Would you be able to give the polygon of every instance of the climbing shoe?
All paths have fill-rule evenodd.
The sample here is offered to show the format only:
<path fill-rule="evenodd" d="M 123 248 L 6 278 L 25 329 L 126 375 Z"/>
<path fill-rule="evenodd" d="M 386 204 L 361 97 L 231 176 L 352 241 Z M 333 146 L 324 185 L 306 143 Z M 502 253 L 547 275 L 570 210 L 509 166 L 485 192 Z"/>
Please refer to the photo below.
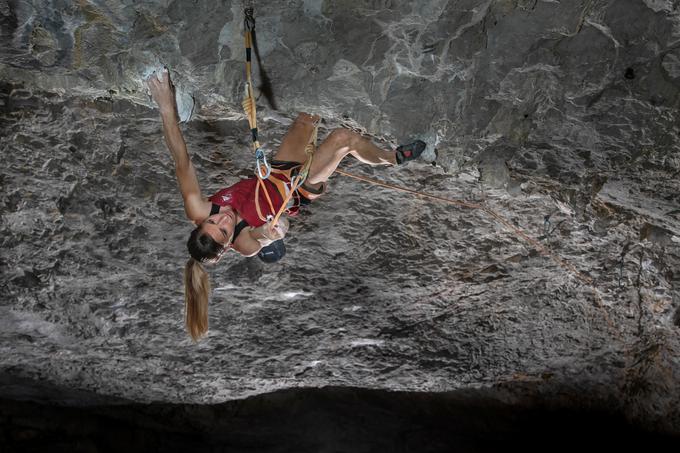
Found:
<path fill-rule="evenodd" d="M 426 143 L 420 140 L 417 140 L 407 145 L 402 145 L 396 148 L 396 160 L 398 164 L 403 164 L 410 161 L 418 158 L 426 148 Z"/>

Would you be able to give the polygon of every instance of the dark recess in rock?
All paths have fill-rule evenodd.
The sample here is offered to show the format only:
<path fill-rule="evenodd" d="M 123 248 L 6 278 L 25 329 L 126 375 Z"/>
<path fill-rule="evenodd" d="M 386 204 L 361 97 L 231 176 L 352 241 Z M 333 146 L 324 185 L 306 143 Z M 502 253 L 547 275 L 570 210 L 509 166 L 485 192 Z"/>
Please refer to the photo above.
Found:
<path fill-rule="evenodd" d="M 641 430 L 628 424 L 623 416 L 606 408 L 592 407 L 558 407 L 539 403 L 512 405 L 478 391 L 435 394 L 429 393 L 387 392 L 374 389 L 328 388 L 286 390 L 213 406 L 152 404 L 146 405 L 130 404 L 82 406 L 41 404 L 25 401 L 0 400 L 0 446 L 7 452 L 41 451 L 64 452 L 76 451 L 105 452 L 187 451 L 272 452 L 289 451 L 299 453 L 326 451 L 347 452 L 379 452 L 390 451 L 428 453 L 455 451 L 465 453 L 508 451 L 543 452 L 547 449 L 558 452 L 617 450 L 622 451 L 672 449 L 680 439 L 669 435 Z"/>

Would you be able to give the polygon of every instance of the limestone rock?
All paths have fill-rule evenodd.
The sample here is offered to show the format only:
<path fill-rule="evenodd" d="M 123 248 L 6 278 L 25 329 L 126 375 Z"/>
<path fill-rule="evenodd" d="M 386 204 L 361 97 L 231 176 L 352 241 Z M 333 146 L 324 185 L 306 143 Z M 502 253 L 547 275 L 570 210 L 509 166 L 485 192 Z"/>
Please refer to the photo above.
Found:
<path fill-rule="evenodd" d="M 512 396 L 587 405 L 590 400 L 607 401 L 628 419 L 645 427 L 678 434 L 680 408 L 680 181 L 677 38 L 680 27 L 675 2 L 643 0 L 571 1 L 526 0 L 409 2 L 398 0 L 254 2 L 259 62 L 254 63 L 262 143 L 274 150 L 298 109 L 323 115 L 322 138 L 335 127 L 352 127 L 386 147 L 427 136 L 431 147 L 425 159 L 401 168 L 369 168 L 349 159 L 341 166 L 347 171 L 463 203 L 444 203 L 334 175 L 327 194 L 292 222 L 285 261 L 272 265 L 232 256 L 210 270 L 213 288 L 208 338 L 192 344 L 183 328 L 182 268 L 187 258 L 185 243 L 189 230 L 158 115 L 142 81 L 147 70 L 167 64 L 176 83 L 197 102 L 192 121 L 181 127 L 206 195 L 253 173 L 248 127 L 240 106 L 244 90 L 243 1 L 117 1 L 12 0 L 0 3 L 0 215 L 0 375 L 44 381 L 60 388 L 141 402 L 220 403 L 289 388 L 335 386 L 390 390 L 441 392 L 532 382 Z"/>

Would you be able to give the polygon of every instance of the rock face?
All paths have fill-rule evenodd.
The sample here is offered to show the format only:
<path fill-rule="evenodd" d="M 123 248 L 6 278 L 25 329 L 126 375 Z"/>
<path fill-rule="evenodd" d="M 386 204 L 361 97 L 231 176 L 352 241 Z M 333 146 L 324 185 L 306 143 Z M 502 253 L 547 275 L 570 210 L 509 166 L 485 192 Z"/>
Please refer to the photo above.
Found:
<path fill-rule="evenodd" d="M 339 125 L 361 131 L 387 148 L 420 136 L 432 145 L 422 160 L 399 168 L 370 168 L 347 158 L 343 170 L 462 203 L 441 202 L 334 175 L 328 193 L 291 222 L 286 259 L 274 265 L 232 255 L 210 270 L 213 286 L 209 336 L 195 345 L 184 332 L 182 274 L 189 230 L 157 111 L 148 97 L 142 78 L 153 68 L 167 64 L 180 94 L 196 99 L 195 117 L 182 128 L 205 195 L 251 175 L 254 167 L 247 123 L 240 107 L 244 88 L 242 1 L 0 1 L 0 125 L 1 139 L 0 371 L 3 375 L 140 402 L 219 403 L 288 388 L 332 386 L 390 390 L 441 392 L 514 384 L 511 401 L 538 399 L 576 406 L 607 405 L 649 429 L 680 433 L 680 150 L 679 146 L 680 18 L 677 1 L 645 0 L 578 1 L 516 0 L 406 2 L 393 0 L 255 2 L 258 64 L 255 68 L 262 142 L 274 150 L 299 109 L 324 115 L 321 137 Z M 15 386 L 5 385 L 1 397 L 13 398 Z"/>

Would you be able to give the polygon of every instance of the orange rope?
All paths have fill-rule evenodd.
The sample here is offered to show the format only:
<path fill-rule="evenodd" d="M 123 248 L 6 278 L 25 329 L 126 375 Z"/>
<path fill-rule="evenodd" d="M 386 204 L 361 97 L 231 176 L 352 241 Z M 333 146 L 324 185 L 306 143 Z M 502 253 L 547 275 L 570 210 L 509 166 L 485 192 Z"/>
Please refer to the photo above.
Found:
<path fill-rule="evenodd" d="M 261 185 L 270 209 L 270 213 L 274 213 L 275 210 L 269 194 L 263 179 L 258 176 L 258 183 L 255 190 L 255 203 L 256 209 L 258 216 L 261 220 L 266 222 L 267 218 L 262 213 L 259 202 L 259 193 Z"/>
<path fill-rule="evenodd" d="M 365 177 L 348 173 L 336 168 L 335 172 L 342 175 L 364 181 L 376 185 L 396 190 L 401 191 L 428 198 L 434 199 L 452 204 L 475 209 L 483 208 L 480 204 L 467 202 L 459 200 L 455 200 L 421 192 L 414 190 L 394 185 Z"/>
<path fill-rule="evenodd" d="M 490 208 L 481 204 L 447 198 L 402 187 L 346 172 L 341 170 L 336 169 L 336 173 L 375 185 L 395 190 L 413 194 L 421 197 L 428 198 L 459 206 L 466 207 L 472 209 L 479 209 L 485 212 L 502 224 L 528 243 L 541 254 L 551 258 L 555 263 L 571 272 L 577 278 L 590 286 L 594 285 L 592 279 L 579 271 L 571 264 L 556 256 L 548 250 L 539 242 L 531 237 L 518 227 Z"/>
<path fill-rule="evenodd" d="M 552 253 L 538 241 L 531 237 L 520 228 L 514 225 L 500 214 L 488 207 L 481 204 L 447 198 L 402 187 L 346 172 L 336 168 L 336 173 L 345 176 L 387 188 L 408 193 L 425 198 L 433 199 L 454 205 L 461 206 L 472 209 L 479 209 L 485 212 L 532 246 L 536 250 L 544 256 L 551 258 L 556 264 L 570 272 L 576 278 L 590 287 L 594 292 L 597 306 L 602 313 L 611 331 L 620 339 L 622 339 L 622 334 L 609 317 L 601 297 L 594 285 L 593 279 L 580 272 L 575 266 Z"/>
<path fill-rule="evenodd" d="M 625 344 L 624 334 L 614 323 L 609 316 L 599 292 L 595 286 L 593 279 L 580 272 L 575 266 L 552 253 L 537 240 L 531 237 L 522 229 L 514 225 L 500 214 L 488 207 L 478 203 L 473 203 L 455 199 L 451 199 L 402 187 L 346 172 L 341 170 L 336 169 L 336 173 L 375 185 L 399 191 L 409 193 L 421 197 L 441 201 L 449 204 L 466 207 L 472 209 L 479 209 L 485 212 L 532 246 L 536 250 L 544 256 L 550 257 L 553 261 L 561 267 L 567 270 L 579 280 L 589 286 L 593 291 L 597 307 L 602 314 L 610 330 L 619 340 Z M 633 348 L 625 348 L 623 352 L 628 362 L 632 362 L 633 354 Z M 626 366 L 626 377 L 624 377 L 624 383 L 626 382 L 629 371 L 635 364 Z"/>

